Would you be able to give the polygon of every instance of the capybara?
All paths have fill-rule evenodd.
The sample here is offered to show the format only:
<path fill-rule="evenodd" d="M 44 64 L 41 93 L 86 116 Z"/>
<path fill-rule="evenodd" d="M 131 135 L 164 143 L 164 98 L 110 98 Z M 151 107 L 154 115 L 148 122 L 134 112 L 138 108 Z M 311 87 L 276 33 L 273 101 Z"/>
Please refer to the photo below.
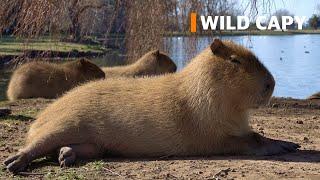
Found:
<path fill-rule="evenodd" d="M 320 100 L 320 92 L 319 92 L 317 93 L 316 93 L 307 98 L 309 100 L 317 100 L 315 99 Z"/>
<path fill-rule="evenodd" d="M 90 80 L 104 78 L 105 76 L 104 72 L 97 66 L 88 60 L 83 58 L 76 61 L 68 62 L 63 64 L 59 64 L 51 63 L 40 61 L 36 61 L 24 64 L 16 70 L 14 72 L 12 76 L 8 87 L 7 94 L 9 100 L 13 100 L 31 98 L 55 98 L 61 95 L 65 92 L 80 84 Z"/>
<path fill-rule="evenodd" d="M 171 73 L 176 72 L 177 68 L 175 64 L 171 58 L 164 53 L 159 51 L 160 50 L 156 50 L 148 52 L 144 55 L 134 63 L 129 65 L 120 66 L 112 67 L 106 67 L 102 68 L 108 78 L 111 77 L 130 77 L 147 76 L 158 75 L 167 73 Z"/>
<path fill-rule="evenodd" d="M 196 156 L 205 156 L 219 154 L 268 155 L 284 153 L 295 151 L 299 146 L 294 143 L 266 138 L 250 130 L 247 115 L 248 109 L 268 103 L 273 91 L 275 83 L 273 77 L 252 52 L 230 41 L 222 41 L 216 38 L 211 45 L 192 60 L 181 72 L 158 76 L 143 78 L 120 78 L 91 82 L 72 90 L 45 109 L 38 117 L 29 130 L 25 146 L 15 155 L 9 158 L 4 162 L 8 170 L 15 173 L 21 171 L 33 160 L 58 151 L 60 166 L 68 166 L 73 164 L 77 158 L 96 158 L 107 152 L 126 157 Z"/>

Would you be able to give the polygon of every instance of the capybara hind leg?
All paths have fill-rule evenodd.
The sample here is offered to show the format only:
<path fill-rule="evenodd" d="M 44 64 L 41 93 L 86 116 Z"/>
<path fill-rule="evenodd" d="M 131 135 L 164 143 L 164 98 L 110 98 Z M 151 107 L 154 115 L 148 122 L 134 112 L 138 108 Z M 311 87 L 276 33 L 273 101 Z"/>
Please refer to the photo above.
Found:
<path fill-rule="evenodd" d="M 230 141 L 227 141 L 230 143 L 231 151 L 234 150 L 233 152 L 242 154 L 253 155 L 271 155 L 282 154 L 296 151 L 300 146 L 296 143 L 278 140 L 276 140 L 264 137 L 257 133 L 251 133 L 246 136 L 242 137 L 234 137 L 230 138 Z M 229 147 L 225 147 L 226 149 Z"/>
<path fill-rule="evenodd" d="M 59 152 L 59 162 L 61 167 L 66 167 L 70 166 L 74 164 L 76 160 L 76 158 L 81 159 L 90 159 L 95 158 L 101 155 L 102 153 L 97 146 L 96 146 L 92 144 L 76 144 L 67 146 L 61 148 Z"/>

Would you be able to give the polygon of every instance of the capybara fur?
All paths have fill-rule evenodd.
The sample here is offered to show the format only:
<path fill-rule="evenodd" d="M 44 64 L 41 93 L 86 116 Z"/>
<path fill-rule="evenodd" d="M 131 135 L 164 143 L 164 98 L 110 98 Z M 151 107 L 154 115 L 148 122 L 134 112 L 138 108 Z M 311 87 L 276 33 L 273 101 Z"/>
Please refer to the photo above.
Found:
<path fill-rule="evenodd" d="M 14 72 L 12 76 L 8 87 L 7 94 L 9 100 L 14 101 L 12 100 L 31 98 L 55 98 L 63 94 L 63 93 L 84 82 L 105 77 L 104 72 L 97 66 L 88 60 L 86 59 L 80 59 L 80 60 L 69 62 L 62 64 L 58 64 L 40 61 L 36 61 L 24 64 L 16 70 Z"/>
<path fill-rule="evenodd" d="M 320 92 L 316 93 L 307 98 L 309 100 L 320 100 Z"/>
<path fill-rule="evenodd" d="M 144 55 L 134 63 L 129 65 L 120 66 L 112 67 L 106 67 L 102 68 L 108 78 L 111 77 L 132 77 L 147 76 L 158 75 L 167 73 L 171 73 L 175 72 L 177 68 L 175 64 L 171 58 L 164 53 L 159 51 L 160 50 L 156 50 L 148 52 Z"/>
<path fill-rule="evenodd" d="M 15 155 L 6 159 L 5 164 L 8 170 L 15 173 L 21 171 L 33 160 L 58 151 L 60 166 L 71 166 L 77 158 L 92 158 L 101 156 L 105 152 L 109 152 L 126 157 L 198 156 L 205 156 L 218 154 L 271 155 L 295 151 L 299 146 L 294 143 L 266 138 L 250 130 L 248 123 L 247 112 L 251 108 L 268 103 L 273 91 L 275 83 L 273 77 L 252 52 L 230 41 L 222 41 L 216 38 L 211 45 L 192 60 L 181 72 L 158 76 L 143 78 L 117 78 L 91 82 L 72 90 L 45 109 L 32 125 L 28 133 L 25 146 Z"/>

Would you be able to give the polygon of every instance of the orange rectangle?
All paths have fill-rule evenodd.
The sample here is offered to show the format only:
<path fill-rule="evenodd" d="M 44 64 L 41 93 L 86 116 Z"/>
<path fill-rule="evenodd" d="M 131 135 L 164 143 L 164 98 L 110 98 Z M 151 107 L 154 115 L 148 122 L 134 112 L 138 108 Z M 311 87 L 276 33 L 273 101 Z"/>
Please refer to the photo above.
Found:
<path fill-rule="evenodd" d="M 195 13 L 191 13 L 191 18 L 190 27 L 190 31 L 194 33 L 197 31 L 197 23 L 196 20 L 197 22 L 196 16 L 197 18 L 197 14 Z"/>

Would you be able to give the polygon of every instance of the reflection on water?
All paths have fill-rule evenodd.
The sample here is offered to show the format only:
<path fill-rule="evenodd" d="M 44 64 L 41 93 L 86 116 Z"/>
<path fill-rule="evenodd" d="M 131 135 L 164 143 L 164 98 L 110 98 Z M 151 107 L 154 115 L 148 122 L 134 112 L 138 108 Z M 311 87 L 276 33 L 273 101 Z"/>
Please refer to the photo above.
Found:
<path fill-rule="evenodd" d="M 222 39 L 229 39 L 241 44 L 252 50 L 272 73 L 276 80 L 276 86 L 273 96 L 284 97 L 305 98 L 316 92 L 320 91 L 320 35 L 287 35 L 285 36 L 223 36 Z M 166 38 L 167 48 L 170 55 L 175 61 L 177 63 L 178 69 L 182 69 L 192 57 L 205 48 L 212 42 L 213 38 L 211 37 L 200 37 L 196 40 L 186 37 L 174 37 L 170 38 Z M 192 47 L 187 47 L 191 40 L 193 44 Z"/>
<path fill-rule="evenodd" d="M 274 93 L 274 96 L 282 97 L 305 98 L 314 93 L 320 91 L 320 75 L 319 71 L 320 67 L 320 35 L 289 35 L 287 36 L 223 36 L 222 39 L 229 39 L 241 44 L 251 49 L 272 73 L 276 80 L 276 85 Z M 189 60 L 209 45 L 213 39 L 212 37 L 201 37 L 197 38 L 187 37 L 171 37 L 169 38 L 165 38 L 165 49 L 175 62 L 179 71 L 188 64 Z M 120 52 L 115 51 L 108 54 L 104 57 L 93 59 L 94 62 L 100 66 L 114 66 L 124 64 L 125 58 Z M 6 87 L 8 82 L 9 74 L 8 72 L 0 71 L 0 100 L 5 99 Z"/>

